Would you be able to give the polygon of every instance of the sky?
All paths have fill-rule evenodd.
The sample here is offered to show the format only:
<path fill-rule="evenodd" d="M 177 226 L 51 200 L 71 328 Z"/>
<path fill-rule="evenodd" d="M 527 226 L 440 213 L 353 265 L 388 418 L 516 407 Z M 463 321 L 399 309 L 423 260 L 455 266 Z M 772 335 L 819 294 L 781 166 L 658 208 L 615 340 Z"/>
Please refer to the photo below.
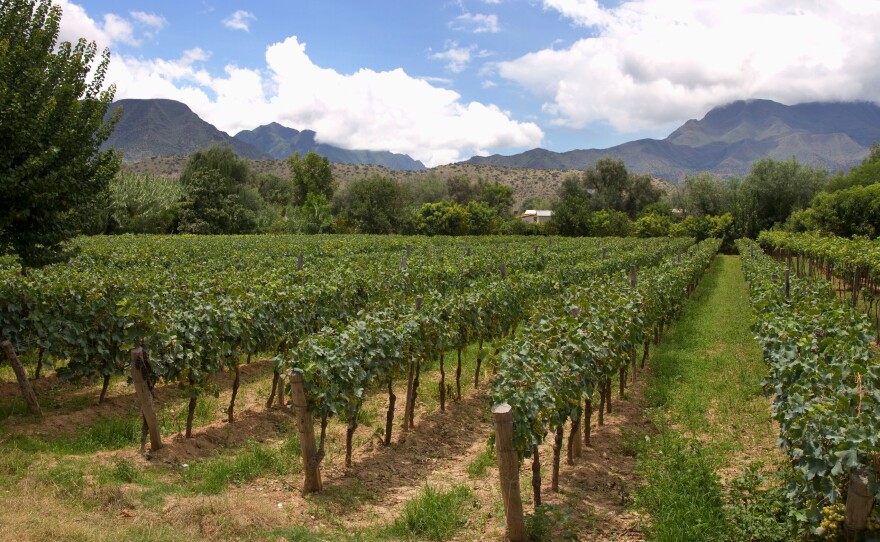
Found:
<path fill-rule="evenodd" d="M 606 147 L 645 137 L 663 138 L 688 119 L 700 118 L 712 108 L 742 99 L 770 99 L 789 104 L 813 101 L 880 100 L 880 0 L 753 0 L 719 1 L 634 0 L 614 3 L 591 0 L 176 0 L 52 0 L 63 8 L 61 40 L 88 39 L 112 51 L 107 81 L 116 85 L 116 98 L 168 98 L 184 102 L 202 118 L 231 135 L 274 121 L 291 128 L 316 130 L 319 141 L 347 148 L 402 152 L 433 166 L 464 160 L 474 155 L 511 154 L 537 147 L 558 151 Z"/>

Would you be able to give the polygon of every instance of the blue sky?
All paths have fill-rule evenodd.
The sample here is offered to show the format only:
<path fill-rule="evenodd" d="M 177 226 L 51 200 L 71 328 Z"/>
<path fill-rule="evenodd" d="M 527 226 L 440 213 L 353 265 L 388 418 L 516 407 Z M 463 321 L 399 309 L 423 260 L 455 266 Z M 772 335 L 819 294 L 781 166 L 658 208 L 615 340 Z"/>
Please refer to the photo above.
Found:
<path fill-rule="evenodd" d="M 63 8 L 62 39 L 85 37 L 111 48 L 113 55 L 108 79 L 117 85 L 117 98 L 173 98 L 187 103 L 199 116 L 231 134 L 273 121 L 298 129 L 315 129 L 322 141 L 350 148 L 384 149 L 407 153 L 431 166 L 464 159 L 474 154 L 512 153 L 539 146 L 557 151 L 605 147 L 641 137 L 663 137 L 686 120 L 701 117 L 711 108 L 738 99 L 767 98 L 789 103 L 818 100 L 876 99 L 880 87 L 880 41 L 875 30 L 880 22 L 880 2 L 749 0 L 734 3 L 654 0 L 602 3 L 592 0 L 341 1 L 217 1 L 55 0 Z"/>

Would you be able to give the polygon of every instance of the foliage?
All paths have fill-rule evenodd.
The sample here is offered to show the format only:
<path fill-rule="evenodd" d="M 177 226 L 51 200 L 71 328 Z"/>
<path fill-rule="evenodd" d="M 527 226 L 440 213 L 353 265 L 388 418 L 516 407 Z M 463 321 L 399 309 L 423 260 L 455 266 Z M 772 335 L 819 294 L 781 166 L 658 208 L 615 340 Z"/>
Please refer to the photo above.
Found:
<path fill-rule="evenodd" d="M 554 210 L 555 203 L 551 198 L 539 196 L 529 196 L 523 200 L 520 206 L 520 211 L 523 212 L 528 209 L 543 210 Z"/>
<path fill-rule="evenodd" d="M 772 412 L 780 427 L 779 443 L 793 467 L 793 479 L 789 496 L 801 508 L 813 528 L 819 524 L 822 507 L 841 501 L 850 472 L 867 471 L 875 497 L 880 495 L 876 473 L 871 466 L 876 465 L 880 422 L 880 400 L 874 392 L 880 385 L 876 351 L 871 347 L 873 327 L 862 312 L 839 300 L 830 284 L 823 279 L 791 275 L 788 297 L 780 279 L 785 274 L 782 265 L 765 255 L 755 244 L 740 239 L 737 245 L 743 257 L 743 269 L 750 287 L 752 304 L 756 315 L 755 329 L 770 371 L 765 384 L 766 393 L 773 398 Z"/>
<path fill-rule="evenodd" d="M 112 150 L 101 152 L 99 147 L 109 136 L 119 115 L 105 122 L 104 116 L 114 97 L 115 86 L 102 90 L 109 61 L 109 51 L 105 50 L 96 63 L 97 47 L 81 38 L 75 45 L 68 42 L 57 43 L 62 10 L 47 0 L 7 0 L 0 5 L 0 119 L 0 198 L 4 208 L 0 220 L 0 252 L 17 254 L 26 267 L 40 266 L 66 257 L 65 243 L 76 234 L 82 212 L 104 190 L 119 167 L 118 158 Z"/>
<path fill-rule="evenodd" d="M 332 215 L 332 207 L 323 194 L 308 193 L 305 201 L 298 210 L 297 222 L 301 232 L 309 234 L 333 233 L 334 229 L 334 223 Z"/>
<path fill-rule="evenodd" d="M 590 217 L 589 231 L 592 236 L 600 237 L 613 236 L 624 237 L 629 236 L 632 232 L 633 224 L 626 213 L 620 211 L 608 210 L 601 210 L 593 213 Z"/>
<path fill-rule="evenodd" d="M 329 160 L 313 152 L 309 152 L 304 158 L 300 158 L 298 151 L 287 160 L 291 173 L 291 179 L 293 186 L 293 205 L 302 206 L 306 201 L 309 194 L 321 195 L 327 200 L 331 199 L 336 187 L 336 182 L 333 176 Z"/>
<path fill-rule="evenodd" d="M 635 236 L 644 238 L 664 236 L 669 235 L 672 224 L 671 219 L 667 216 L 652 213 L 641 216 L 634 222 L 632 231 Z"/>
<path fill-rule="evenodd" d="M 481 189 L 479 183 L 475 183 L 466 175 L 461 174 L 452 176 L 446 179 L 446 185 L 448 196 L 452 201 L 461 205 L 465 205 L 471 201 L 478 199 L 480 197 Z M 438 198 L 436 201 L 444 198 Z"/>
<path fill-rule="evenodd" d="M 483 184 L 480 189 L 480 201 L 486 204 L 489 208 L 494 210 L 500 218 L 510 218 L 514 199 L 512 188 L 497 182 L 489 184 Z"/>
<path fill-rule="evenodd" d="M 498 233 L 501 220 L 496 210 L 484 202 L 471 201 L 466 205 L 466 210 L 468 218 L 468 233 L 471 235 L 488 235 Z"/>
<path fill-rule="evenodd" d="M 112 229 L 122 233 L 168 233 L 177 218 L 183 193 L 182 185 L 178 180 L 165 177 L 144 176 L 122 171 L 110 182 L 110 196 L 109 200 L 110 216 L 113 222 Z"/>
<path fill-rule="evenodd" d="M 749 237 L 756 237 L 760 231 L 771 228 L 775 224 L 783 224 L 794 211 L 808 207 L 812 199 L 827 183 L 827 171 L 822 168 L 814 168 L 800 164 L 796 159 L 782 161 L 766 158 L 754 163 L 751 170 L 741 183 L 734 185 L 733 200 L 733 214 L 738 230 L 738 234 Z"/>
<path fill-rule="evenodd" d="M 880 176 L 877 183 L 866 186 L 858 186 L 829 193 L 824 192 L 817 195 L 808 211 L 809 215 L 802 215 L 798 217 L 802 223 L 816 226 L 818 230 L 842 237 L 863 236 L 874 238 L 880 236 Z"/>
<path fill-rule="evenodd" d="M 408 539 L 412 537 L 438 541 L 449 540 L 466 525 L 468 504 L 474 498 L 470 489 L 462 485 L 457 485 L 448 490 L 438 490 L 430 486 L 426 486 L 411 500 L 404 504 L 401 517 L 390 527 L 390 533 L 396 536 Z"/>
<path fill-rule="evenodd" d="M 720 215 L 730 210 L 730 196 L 728 187 L 721 180 L 709 173 L 702 173 L 697 175 L 689 175 L 674 189 L 670 195 L 672 206 L 683 211 L 687 215 L 699 218 L 708 215 Z"/>
<path fill-rule="evenodd" d="M 467 209 L 456 203 L 444 202 L 426 203 L 420 207 L 416 218 L 417 230 L 420 234 L 431 235 L 464 235 L 468 233 L 469 227 Z"/>
<path fill-rule="evenodd" d="M 397 182 L 388 177 L 373 175 L 373 176 L 352 181 L 338 200 L 339 211 L 345 218 L 355 224 L 360 233 L 385 234 L 399 232 L 401 228 L 404 211 L 406 205 L 405 194 Z"/>
<path fill-rule="evenodd" d="M 247 187 L 236 183 L 236 177 L 223 175 L 222 169 L 196 168 L 186 171 L 181 180 L 185 193 L 177 227 L 180 233 L 213 234 L 248 233 L 254 231 L 256 224 L 256 212 L 260 206 L 253 204 L 253 198 L 248 198 Z"/>
<path fill-rule="evenodd" d="M 728 539 L 732 542 L 749 542 L 757 540 L 764 542 L 785 542 L 802 539 L 805 533 L 800 532 L 800 527 L 796 517 L 796 511 L 788 497 L 786 488 L 788 484 L 781 472 L 777 471 L 769 475 L 763 474 L 758 468 L 750 465 L 743 473 L 730 481 L 725 493 L 725 503 L 724 508 L 729 530 Z"/>

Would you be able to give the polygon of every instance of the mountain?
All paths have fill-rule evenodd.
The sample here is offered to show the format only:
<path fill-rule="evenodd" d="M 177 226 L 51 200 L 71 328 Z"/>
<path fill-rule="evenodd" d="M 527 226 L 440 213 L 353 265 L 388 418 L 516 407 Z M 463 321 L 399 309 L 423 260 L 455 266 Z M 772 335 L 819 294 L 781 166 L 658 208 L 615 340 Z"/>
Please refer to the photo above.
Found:
<path fill-rule="evenodd" d="M 122 151 L 124 162 L 129 163 L 156 156 L 187 155 L 215 144 L 228 144 L 240 157 L 252 159 L 265 159 L 269 156 L 246 142 L 238 140 L 219 130 L 199 117 L 185 104 L 173 100 L 161 99 L 124 99 L 113 103 L 108 110 L 108 116 L 119 107 L 123 108 L 121 118 L 103 148 L 113 147 Z"/>
<path fill-rule="evenodd" d="M 363 165 L 377 165 L 398 170 L 425 170 L 424 164 L 404 154 L 397 154 L 386 151 L 350 150 L 316 142 L 316 132 L 309 130 L 297 131 L 274 122 L 251 130 L 244 130 L 233 136 L 238 140 L 249 144 L 276 159 L 286 159 L 295 152 L 304 155 L 311 151 L 326 157 L 330 162 Z"/>
<path fill-rule="evenodd" d="M 751 100 L 736 102 L 710 110 L 701 120 L 689 120 L 663 140 L 645 139 L 629 142 L 606 149 L 575 150 L 562 153 L 536 149 L 510 156 L 473 157 L 465 162 L 470 164 L 543 169 L 583 169 L 595 164 L 603 155 L 624 160 L 629 171 L 646 173 L 675 182 L 692 173 L 708 171 L 724 176 L 745 175 L 755 160 L 765 157 L 784 159 L 795 157 L 802 163 L 825 166 L 831 171 L 844 170 L 861 162 L 873 141 L 880 141 L 880 107 L 870 102 L 816 102 L 788 106 L 768 100 Z"/>

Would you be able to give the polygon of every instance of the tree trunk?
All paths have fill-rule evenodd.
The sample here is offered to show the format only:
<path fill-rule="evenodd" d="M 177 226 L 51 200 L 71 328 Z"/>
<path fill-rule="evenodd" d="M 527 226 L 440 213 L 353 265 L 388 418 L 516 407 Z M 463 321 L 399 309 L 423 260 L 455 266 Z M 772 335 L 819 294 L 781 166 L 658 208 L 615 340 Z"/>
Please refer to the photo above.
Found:
<path fill-rule="evenodd" d="M 43 366 L 43 362 L 45 350 L 44 348 L 39 348 L 38 355 L 38 360 L 37 365 L 35 371 L 34 380 L 40 379 Z"/>
<path fill-rule="evenodd" d="M 535 445 L 533 446 L 532 477 L 533 499 L 535 508 L 541 506 L 541 472 L 539 452 L 539 446 Z"/>
<path fill-rule="evenodd" d="M 649 356 L 650 350 L 650 340 L 646 338 L 644 342 L 644 346 L 642 359 L 641 360 L 641 368 L 644 368 L 645 366 L 646 361 Z"/>
<path fill-rule="evenodd" d="M 610 415 L 612 412 L 612 388 L 611 379 L 607 379 L 605 388 L 606 398 L 605 405 L 606 407 L 606 413 Z"/>
<path fill-rule="evenodd" d="M 551 485 L 552 491 L 557 492 L 559 491 L 559 476 L 561 453 L 564 435 L 564 425 L 561 424 L 556 430 L 553 446 L 553 459 Z"/>
<path fill-rule="evenodd" d="M 191 438 L 193 418 L 197 403 L 197 396 L 194 395 L 190 398 L 188 408 L 188 412 L 186 424 L 185 434 L 185 438 Z"/>
<path fill-rule="evenodd" d="M 584 440 L 585 446 L 591 447 L 591 420 L 593 408 L 592 407 L 592 400 L 588 397 L 585 401 L 585 409 L 584 432 Z"/>
<path fill-rule="evenodd" d="M 393 422 L 395 409 L 396 397 L 393 390 L 393 377 L 389 375 L 388 380 L 388 390 L 389 404 L 386 416 L 386 427 L 384 440 L 384 444 L 387 446 L 391 444 Z"/>
<path fill-rule="evenodd" d="M 625 387 L 626 379 L 626 367 L 621 367 L 619 374 L 619 397 L 622 399 L 624 396 Z"/>
<path fill-rule="evenodd" d="M 102 389 L 100 393 L 98 403 L 101 404 L 105 401 L 107 393 L 111 378 L 111 375 L 105 373 L 103 380 Z"/>
<path fill-rule="evenodd" d="M 414 412 L 418 393 L 419 381 L 420 363 L 418 360 L 415 364 L 413 379 L 412 392 L 410 399 L 409 422 L 409 426 L 411 429 L 414 428 Z"/>
<path fill-rule="evenodd" d="M 461 383 L 462 361 L 462 350 L 460 347 L 457 351 L 457 367 L 455 381 L 456 379 L 456 400 L 459 401 L 461 400 Z"/>
<path fill-rule="evenodd" d="M 408 432 L 410 428 L 410 420 L 412 419 L 411 410 L 411 400 L 413 392 L 414 376 L 415 363 L 410 360 L 407 379 L 407 388 L 403 426 L 402 427 L 404 432 Z"/>
<path fill-rule="evenodd" d="M 228 423 L 233 423 L 234 419 L 234 410 L 235 402 L 239 388 L 240 382 L 240 376 L 239 365 L 236 363 L 234 366 L 234 380 L 233 382 L 231 398 L 228 410 Z"/>
<path fill-rule="evenodd" d="M 482 361 L 483 351 L 483 338 L 479 338 L 479 343 L 476 364 L 474 384 L 475 390 L 479 384 L 480 370 Z"/>
<path fill-rule="evenodd" d="M 574 465 L 574 458 L 580 458 L 582 454 L 580 431 L 581 418 L 579 410 L 574 417 L 573 415 L 569 436 L 567 451 L 567 459 L 569 465 Z"/>
<path fill-rule="evenodd" d="M 605 386 L 604 382 L 601 382 L 598 389 L 600 396 L 600 400 L 598 412 L 598 418 L 597 422 L 598 426 L 604 426 L 604 416 L 606 395 L 605 392 Z"/>
<path fill-rule="evenodd" d="M 0 345 L 16 376 L 20 390 L 30 412 L 35 415 L 42 416 L 42 412 L 32 387 L 25 370 L 16 354 L 12 343 L 5 339 Z"/>
<path fill-rule="evenodd" d="M 275 399 L 276 391 L 280 375 L 279 371 L 275 368 L 273 376 L 272 389 L 269 397 L 266 404 L 267 409 L 271 408 Z"/>
<path fill-rule="evenodd" d="M 346 443 L 345 466 L 350 469 L 352 465 L 352 444 L 353 436 L 358 426 L 357 419 L 358 412 L 356 410 L 350 417 L 346 433 Z"/>
<path fill-rule="evenodd" d="M 142 441 L 141 452 L 145 448 L 146 430 L 149 431 L 152 451 L 158 450 L 162 446 L 159 426 L 152 400 L 152 394 L 149 384 L 148 366 L 145 360 L 143 350 L 140 348 L 136 348 L 131 351 L 131 372 L 133 384 L 140 405 L 143 418 L 142 431 Z"/>
<path fill-rule="evenodd" d="M 440 378 L 439 386 L 440 404 L 441 411 L 445 411 L 446 388 L 445 385 L 445 373 L 444 360 L 445 356 L 441 353 L 439 356 Z"/>

